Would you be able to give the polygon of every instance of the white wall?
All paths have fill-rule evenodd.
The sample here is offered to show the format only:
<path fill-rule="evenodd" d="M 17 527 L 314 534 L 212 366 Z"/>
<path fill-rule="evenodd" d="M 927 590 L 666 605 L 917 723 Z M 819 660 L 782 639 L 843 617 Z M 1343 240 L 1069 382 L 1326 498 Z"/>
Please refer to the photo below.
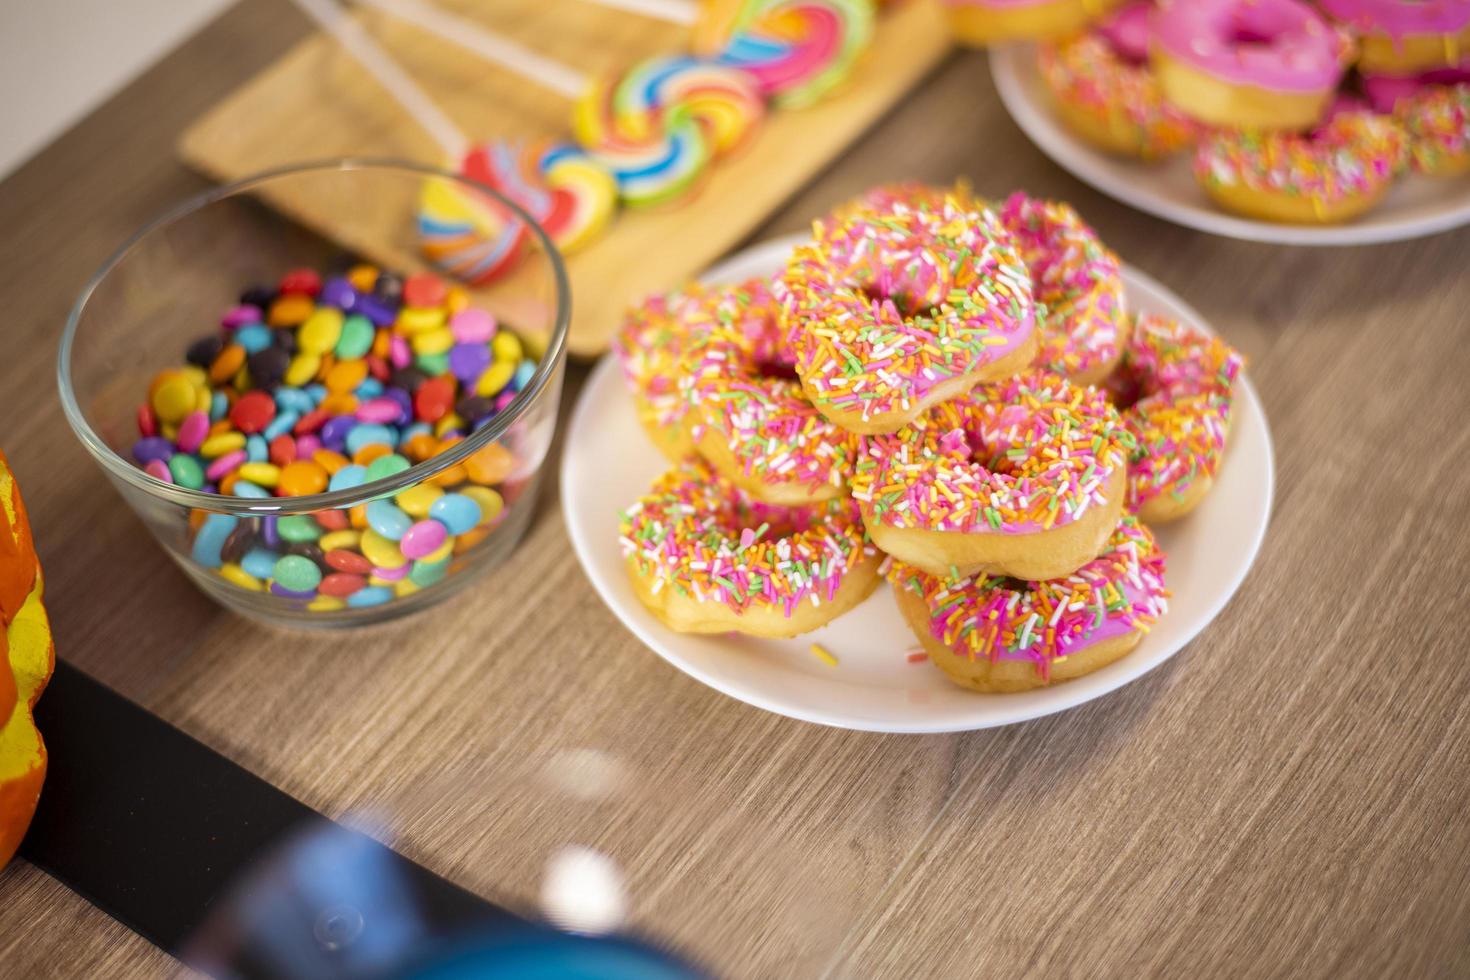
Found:
<path fill-rule="evenodd" d="M 0 177 L 10 172 L 224 9 L 232 0 L 0 0 Z"/>

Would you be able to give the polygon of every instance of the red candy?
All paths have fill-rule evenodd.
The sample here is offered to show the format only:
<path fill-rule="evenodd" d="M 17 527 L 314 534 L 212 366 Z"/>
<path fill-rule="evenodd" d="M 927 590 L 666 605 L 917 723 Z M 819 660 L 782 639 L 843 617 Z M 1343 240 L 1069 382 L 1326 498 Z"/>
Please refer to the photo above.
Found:
<path fill-rule="evenodd" d="M 420 273 L 409 276 L 404 283 L 402 297 L 407 306 L 423 308 L 440 306 L 445 302 L 447 291 L 445 284 L 438 277 L 428 274 Z"/>
<path fill-rule="evenodd" d="M 297 453 L 295 441 L 288 434 L 281 434 L 270 441 L 268 451 L 270 461 L 278 467 L 283 467 L 295 461 Z"/>
<path fill-rule="evenodd" d="M 319 294 L 322 286 L 322 280 L 317 272 L 308 268 L 299 268 L 287 272 L 282 278 L 278 286 L 279 292 L 283 294 L 297 294 L 304 295 L 314 298 Z"/>
<path fill-rule="evenodd" d="M 273 420 L 276 412 L 276 406 L 270 395 L 261 390 L 252 390 L 241 395 L 230 410 L 229 417 L 236 429 L 248 435 L 260 432 Z"/>
<path fill-rule="evenodd" d="M 315 432 L 323 426 L 331 417 L 330 413 L 323 409 L 317 408 L 302 416 L 291 431 L 297 435 L 302 435 Z"/>
<path fill-rule="evenodd" d="M 315 521 L 328 531 L 344 530 L 348 528 L 350 521 L 347 513 L 339 510 L 327 510 L 313 514 Z"/>
<path fill-rule="evenodd" d="M 414 396 L 414 403 L 416 414 L 421 420 L 432 423 L 444 417 L 453 407 L 455 399 L 454 379 L 450 376 L 436 376 L 425 381 L 418 389 Z"/>
<path fill-rule="evenodd" d="M 367 365 L 371 376 L 376 379 L 383 382 L 387 382 L 391 375 L 391 369 L 386 361 L 381 357 L 369 354 L 365 359 Z"/>
<path fill-rule="evenodd" d="M 137 424 L 141 436 L 146 437 L 156 436 L 158 431 L 156 417 L 151 407 L 146 403 L 137 410 Z"/>
<path fill-rule="evenodd" d="M 343 597 L 353 594 L 367 585 L 364 575 L 344 572 L 334 572 L 323 577 L 318 587 L 318 591 L 323 595 Z"/>
<path fill-rule="evenodd" d="M 362 555 L 356 552 L 339 549 L 326 552 L 324 559 L 329 566 L 341 572 L 363 575 L 369 574 L 373 567 L 370 561 Z"/>

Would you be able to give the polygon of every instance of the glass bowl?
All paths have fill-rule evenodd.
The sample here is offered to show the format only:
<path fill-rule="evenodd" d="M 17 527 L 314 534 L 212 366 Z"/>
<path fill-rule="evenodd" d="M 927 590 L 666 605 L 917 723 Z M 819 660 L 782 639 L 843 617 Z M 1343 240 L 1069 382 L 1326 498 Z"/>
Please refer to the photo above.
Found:
<path fill-rule="evenodd" d="M 521 208 L 492 190 L 444 171 L 394 160 L 342 160 L 293 166 L 206 191 L 141 228 L 92 277 L 71 310 L 59 352 L 58 381 L 66 417 L 80 440 L 134 511 L 199 588 L 225 606 L 255 619 L 283 626 L 358 626 L 423 608 L 465 586 L 473 574 L 503 559 L 525 532 L 555 427 L 569 320 L 569 289 L 562 262 L 549 238 Z M 522 257 L 511 272 L 485 288 L 451 287 L 424 324 L 435 336 L 419 345 L 392 296 L 411 280 L 433 291 L 416 209 L 426 186 L 481 195 L 476 199 L 527 226 Z M 487 330 L 515 335 L 526 354 L 516 355 L 517 343 L 483 338 L 495 367 L 502 356 L 521 366 L 506 384 L 481 401 L 466 402 L 477 375 L 462 373 L 446 413 L 442 384 L 419 410 L 420 376 L 452 362 L 440 341 L 465 303 L 493 314 L 451 334 L 455 344 L 479 342 Z M 273 429 L 241 416 L 245 447 L 234 447 L 233 412 L 267 363 L 250 359 L 232 375 L 223 348 L 236 344 L 253 357 L 267 336 L 291 355 L 286 378 L 268 392 Z M 319 296 L 305 289 L 312 312 L 339 303 L 308 346 L 299 301 L 280 303 L 291 270 L 315 269 L 328 284 Z M 362 412 L 388 432 L 373 431 L 372 440 L 340 438 L 355 423 L 341 422 L 335 429 L 301 420 L 326 404 L 330 418 Z M 354 309 L 372 328 L 370 353 L 354 359 L 348 328 Z M 353 388 L 357 365 L 328 378 L 331 365 L 362 359 L 374 370 Z M 236 451 L 265 466 L 246 470 L 213 465 Z M 395 422 L 384 385 L 411 395 Z M 203 423 L 223 440 L 196 444 Z M 137 447 L 151 427 L 162 441 Z M 140 463 L 164 456 L 148 473 Z M 310 220 L 311 230 L 282 215 Z"/>

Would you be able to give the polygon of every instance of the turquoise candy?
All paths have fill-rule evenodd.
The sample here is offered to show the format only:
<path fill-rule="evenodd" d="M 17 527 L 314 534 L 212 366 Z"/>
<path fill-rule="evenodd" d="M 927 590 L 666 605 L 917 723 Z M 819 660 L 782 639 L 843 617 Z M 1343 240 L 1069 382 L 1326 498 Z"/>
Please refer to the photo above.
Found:
<path fill-rule="evenodd" d="M 434 584 L 444 578 L 450 559 L 446 558 L 435 562 L 415 561 L 409 574 L 410 581 L 421 587 L 426 587 Z"/>
<path fill-rule="evenodd" d="M 315 541 L 322 536 L 323 531 L 319 524 L 309 515 L 290 515 L 279 518 L 277 526 L 280 537 L 290 542 L 308 542 Z"/>
<path fill-rule="evenodd" d="M 289 433 L 299 420 L 299 414 L 293 410 L 286 410 L 278 413 L 262 432 L 262 434 L 266 440 L 273 440 L 282 435 Z"/>
<path fill-rule="evenodd" d="M 363 380 L 354 391 L 354 395 L 361 401 L 380 396 L 384 390 L 382 382 L 375 378 L 369 377 Z"/>
<path fill-rule="evenodd" d="M 355 464 L 351 464 L 343 467 L 329 478 L 329 490 L 336 491 L 354 488 L 361 485 L 365 480 L 367 471 L 365 467 Z"/>
<path fill-rule="evenodd" d="M 241 568 L 254 577 L 263 580 L 273 577 L 275 564 L 280 556 L 273 552 L 263 548 L 256 547 L 251 549 L 240 561 Z"/>
<path fill-rule="evenodd" d="M 245 449 L 249 462 L 267 462 L 269 458 L 269 451 L 268 444 L 265 438 L 257 434 L 253 434 L 247 437 Z"/>
<path fill-rule="evenodd" d="M 359 314 L 351 314 L 344 320 L 340 334 L 334 350 L 335 357 L 339 360 L 363 358 L 371 348 L 374 338 L 374 328 L 367 318 Z"/>
<path fill-rule="evenodd" d="M 215 391 L 211 397 L 211 405 L 209 413 L 209 417 L 211 422 L 217 421 L 225 416 L 228 412 L 230 405 L 228 398 L 223 391 Z"/>
<path fill-rule="evenodd" d="M 308 413 L 316 406 L 312 398 L 305 390 L 289 386 L 282 386 L 276 390 L 274 398 L 279 412 L 295 412 L 299 415 Z"/>
<path fill-rule="evenodd" d="M 371 482 L 385 478 L 408 469 L 412 464 L 404 457 L 395 453 L 382 456 L 372 461 L 366 468 L 366 481 Z"/>
<path fill-rule="evenodd" d="M 384 445 L 391 448 L 396 446 L 397 438 L 395 430 L 388 426 L 374 423 L 362 423 L 353 427 L 346 437 L 346 444 L 349 455 L 356 456 L 361 449 L 369 445 Z"/>
<path fill-rule="evenodd" d="M 210 514 L 204 520 L 194 538 L 191 550 L 192 557 L 198 563 L 210 569 L 219 569 L 223 563 L 221 552 L 226 541 L 238 522 L 238 518 L 230 515 L 218 514 Z"/>
<path fill-rule="evenodd" d="M 381 586 L 368 586 L 357 591 L 348 596 L 346 602 L 349 607 L 360 608 L 375 606 L 387 603 L 394 595 L 389 588 Z"/>
<path fill-rule="evenodd" d="M 248 354 L 254 354 L 270 346 L 274 339 L 271 329 L 263 324 L 256 323 L 241 327 L 234 333 L 234 340 L 244 348 Z"/>
<path fill-rule="evenodd" d="M 322 580 L 322 573 L 316 563 L 305 557 L 298 555 L 285 555 L 275 562 L 273 573 L 274 580 L 284 588 L 297 592 L 309 592 L 315 590 Z"/>
<path fill-rule="evenodd" d="M 325 398 L 328 392 L 324 385 L 320 383 L 312 383 L 303 389 L 312 400 L 314 406 L 321 403 Z"/>
<path fill-rule="evenodd" d="M 429 516 L 443 524 L 450 534 L 457 535 L 467 533 L 478 525 L 481 515 L 481 509 L 478 503 L 466 495 L 455 493 L 447 493 L 434 501 L 429 510 Z"/>
<path fill-rule="evenodd" d="M 369 526 L 381 536 L 392 541 L 399 541 L 413 523 L 413 519 L 390 501 L 386 499 L 375 499 L 366 505 L 366 516 Z"/>
<path fill-rule="evenodd" d="M 243 480 L 237 480 L 233 487 L 233 495 L 242 498 L 262 499 L 271 497 L 269 491 L 256 484 Z"/>
<path fill-rule="evenodd" d="M 174 484 L 195 490 L 201 489 L 204 485 L 205 475 L 203 467 L 193 455 L 186 453 L 176 453 L 166 462 Z"/>

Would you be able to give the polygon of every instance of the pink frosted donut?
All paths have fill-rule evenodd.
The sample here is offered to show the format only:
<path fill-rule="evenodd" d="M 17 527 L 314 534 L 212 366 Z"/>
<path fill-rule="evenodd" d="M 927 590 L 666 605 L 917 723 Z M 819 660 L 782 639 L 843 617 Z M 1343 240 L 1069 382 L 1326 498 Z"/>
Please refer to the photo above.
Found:
<path fill-rule="evenodd" d="M 1031 273 L 1035 300 L 1044 315 L 1039 318 L 1040 348 L 1034 365 L 1065 376 L 1077 384 L 1096 384 L 1112 372 L 1122 353 L 1127 331 L 1120 262 L 1068 204 L 1030 198 L 1017 191 L 996 212 Z"/>
<path fill-rule="evenodd" d="M 1031 362 L 1036 350 L 1035 313 L 1029 272 L 990 210 L 969 210 L 951 197 L 937 204 L 922 196 L 912 203 L 897 199 L 885 206 L 863 207 L 815 223 L 813 242 L 797 247 L 777 285 L 798 377 L 816 409 L 847 430 L 859 433 L 893 432 L 933 404 L 960 395 L 980 382 L 1013 375 Z"/>
<path fill-rule="evenodd" d="M 1366 100 L 1375 111 L 1382 113 L 1392 113 L 1400 99 L 1420 94 L 1426 89 L 1443 86 L 1452 86 L 1470 83 L 1470 56 L 1454 65 L 1406 75 L 1378 73 L 1361 73 L 1360 86 Z"/>
<path fill-rule="evenodd" d="M 1364 72 L 1401 74 L 1454 65 L 1470 47 L 1470 0 L 1320 0 L 1320 6 L 1333 18 L 1359 32 L 1359 69 Z"/>
<path fill-rule="evenodd" d="M 1090 33 L 1039 46 L 1038 63 L 1062 119 L 1081 137 L 1109 152 L 1153 161 L 1183 150 L 1193 142 L 1197 124 L 1166 100 L 1148 63 L 1148 23 L 1153 3 L 1139 0 L 1122 8 Z"/>
<path fill-rule="evenodd" d="M 1165 0 L 1153 14 L 1150 56 L 1166 98 L 1194 117 L 1211 125 L 1242 128 L 1303 129 L 1321 119 L 1344 73 L 1352 45 L 1312 7 L 1297 0 Z"/>

